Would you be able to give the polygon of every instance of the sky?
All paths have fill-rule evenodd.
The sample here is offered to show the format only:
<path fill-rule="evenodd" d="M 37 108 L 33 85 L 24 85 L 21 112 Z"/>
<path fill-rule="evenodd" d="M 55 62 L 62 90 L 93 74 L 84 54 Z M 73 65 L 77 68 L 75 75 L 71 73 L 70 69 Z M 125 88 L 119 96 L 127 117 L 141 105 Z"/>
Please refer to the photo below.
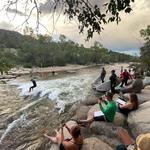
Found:
<path fill-rule="evenodd" d="M 90 41 L 85 41 L 86 37 L 86 33 L 82 34 L 79 34 L 78 25 L 75 21 L 70 22 L 67 17 L 61 14 L 61 6 L 57 11 L 56 15 L 51 15 L 51 5 L 50 0 L 40 0 L 40 6 L 41 13 L 39 29 L 38 31 L 43 34 L 48 34 L 52 36 L 56 39 L 59 37 L 59 34 L 64 34 L 68 38 L 80 44 L 82 44 L 86 47 L 89 47 L 93 45 L 94 41 L 100 42 L 105 47 L 111 50 L 135 55 L 139 55 L 139 50 L 142 45 L 143 40 L 140 36 L 139 30 L 146 28 L 150 23 L 149 15 L 150 13 L 150 0 L 136 0 L 132 5 L 133 11 L 129 14 L 120 13 L 122 21 L 118 25 L 115 23 L 110 23 L 104 26 L 104 31 L 100 35 L 95 33 L 93 37 Z M 6 11 L 6 7 L 2 9 L 7 3 L 8 0 L 0 0 L 0 10 L 1 14 L 0 21 L 0 28 L 3 29 L 14 30 L 23 33 L 24 21 L 27 19 L 29 10 L 34 6 L 32 5 L 28 5 L 27 8 L 24 2 L 27 0 L 19 0 L 20 3 L 18 5 L 14 5 Z M 28 26 L 29 26 L 36 30 L 36 19 L 35 10 L 33 10 L 33 14 L 30 18 L 28 22 Z M 92 4 L 93 3 L 101 4 L 101 2 L 106 0 L 91 0 Z M 15 15 L 16 9 L 17 7 L 17 15 Z M 54 26 L 55 23 L 55 28 Z"/>

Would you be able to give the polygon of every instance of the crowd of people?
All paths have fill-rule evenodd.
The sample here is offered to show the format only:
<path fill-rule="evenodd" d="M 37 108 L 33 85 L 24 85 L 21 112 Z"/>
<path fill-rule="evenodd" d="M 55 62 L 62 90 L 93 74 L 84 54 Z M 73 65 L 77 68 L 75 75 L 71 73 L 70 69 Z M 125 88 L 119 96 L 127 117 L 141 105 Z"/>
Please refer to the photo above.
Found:
<path fill-rule="evenodd" d="M 83 142 L 83 137 L 82 139 L 81 133 L 80 126 L 86 125 L 90 125 L 93 121 L 100 121 L 111 122 L 113 123 L 117 111 L 118 111 L 127 117 L 130 112 L 138 109 L 138 97 L 136 93 L 140 93 L 143 87 L 143 83 L 140 74 L 135 72 L 131 75 L 131 70 L 127 71 L 127 69 L 124 69 L 124 72 L 122 69 L 119 78 L 119 79 L 121 83 L 117 86 L 120 88 L 116 89 L 116 85 L 118 78 L 114 70 L 111 71 L 111 76 L 109 77 L 110 83 L 110 88 L 111 90 L 106 92 L 106 94 L 102 96 L 98 99 L 98 104 L 100 112 L 101 112 L 99 116 L 98 116 L 94 114 L 93 115 L 92 117 L 87 119 L 88 120 L 76 120 L 77 124 L 70 128 L 65 124 L 61 126 L 60 132 L 56 131 L 56 136 L 52 137 L 47 134 L 43 135 L 51 141 L 58 144 L 60 150 L 80 150 L 82 146 Z M 118 133 L 118 137 L 122 140 L 123 144 L 116 147 L 116 150 L 127 150 L 130 145 L 133 149 L 137 148 L 137 150 L 149 150 L 150 146 L 150 134 L 145 134 L 144 138 L 148 139 L 149 144 L 145 145 L 144 149 L 140 147 L 144 147 L 140 144 L 139 143 L 144 140 L 138 141 L 139 140 L 134 141 L 130 136 L 126 130 L 119 130 Z M 118 104 L 113 98 L 113 97 L 115 93 L 119 94 L 122 99 L 124 99 L 125 103 L 123 104 Z M 64 135 L 63 130 L 64 127 L 68 130 L 72 138 L 68 139 L 64 139 Z M 103 84 L 106 75 L 106 71 L 104 67 L 103 66 L 100 78 Z M 129 96 L 125 96 L 124 93 L 130 93 Z M 106 106 L 105 107 L 101 104 L 105 104 Z M 130 84 L 129 82 L 130 79 Z"/>

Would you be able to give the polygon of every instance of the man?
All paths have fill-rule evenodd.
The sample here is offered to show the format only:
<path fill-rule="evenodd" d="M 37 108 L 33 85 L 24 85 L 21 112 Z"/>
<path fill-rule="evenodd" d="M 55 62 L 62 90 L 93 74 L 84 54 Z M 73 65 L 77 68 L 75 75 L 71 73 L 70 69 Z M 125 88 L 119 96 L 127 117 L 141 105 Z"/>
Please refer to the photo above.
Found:
<path fill-rule="evenodd" d="M 103 66 L 100 77 L 102 82 L 103 83 L 104 83 L 104 79 L 106 75 L 106 71 L 104 67 Z"/>
<path fill-rule="evenodd" d="M 115 89 L 117 80 L 117 75 L 115 74 L 115 70 L 112 70 L 111 73 L 111 75 L 109 79 L 110 79 L 111 92 L 114 94 L 115 93 Z"/>
<path fill-rule="evenodd" d="M 135 80 L 131 83 L 132 84 L 122 89 L 121 92 L 126 93 L 133 93 L 131 92 L 137 93 L 141 93 L 141 92 L 143 88 L 143 82 L 140 74 L 139 73 L 135 73 Z"/>
<path fill-rule="evenodd" d="M 33 91 L 33 87 L 34 89 L 37 85 L 35 80 L 33 79 L 31 79 L 31 81 L 33 84 L 34 85 L 29 88 L 29 92 L 31 92 L 32 89 Z"/>

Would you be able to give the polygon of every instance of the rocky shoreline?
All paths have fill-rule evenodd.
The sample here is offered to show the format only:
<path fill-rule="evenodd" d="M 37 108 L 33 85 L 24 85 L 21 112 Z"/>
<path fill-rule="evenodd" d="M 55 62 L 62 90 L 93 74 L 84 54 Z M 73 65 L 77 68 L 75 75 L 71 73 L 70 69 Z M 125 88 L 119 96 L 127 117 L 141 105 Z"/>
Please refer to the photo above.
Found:
<path fill-rule="evenodd" d="M 100 150 L 98 149 L 107 150 L 111 150 L 115 149 L 116 146 L 121 143 L 120 139 L 119 139 L 117 131 L 122 128 L 124 128 L 128 130 L 128 131 L 134 139 L 140 134 L 143 133 L 148 133 L 150 130 L 150 119 L 149 115 L 150 111 L 150 86 L 145 87 L 140 94 L 137 94 L 139 99 L 139 105 L 140 103 L 138 110 L 130 112 L 127 118 L 119 112 L 117 112 L 115 119 L 113 123 L 103 122 L 94 122 L 89 126 L 85 127 L 81 127 L 82 132 L 84 139 L 84 144 L 82 150 Z M 97 102 L 97 98 L 94 94 L 85 101 L 76 103 L 70 108 L 69 109 L 70 119 L 77 120 L 90 118 L 94 111 L 98 111 L 99 109 Z M 53 144 L 52 145 L 50 149 L 51 150 L 59 150 L 57 146 Z"/>

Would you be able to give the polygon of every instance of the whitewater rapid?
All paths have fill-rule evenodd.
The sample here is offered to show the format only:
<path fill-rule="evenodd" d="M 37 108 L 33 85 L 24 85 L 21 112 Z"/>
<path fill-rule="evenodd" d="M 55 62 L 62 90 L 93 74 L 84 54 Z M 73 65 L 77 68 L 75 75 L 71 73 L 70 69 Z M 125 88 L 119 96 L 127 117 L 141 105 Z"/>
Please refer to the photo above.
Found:
<path fill-rule="evenodd" d="M 88 94 L 91 89 L 91 84 L 95 79 L 98 76 L 95 74 L 83 74 L 81 75 L 77 75 L 64 77 L 62 78 L 47 80 L 42 80 L 40 81 L 36 80 L 37 82 L 37 87 L 32 90 L 34 91 L 30 92 L 29 91 L 30 86 L 32 86 L 32 82 L 31 81 L 25 82 L 19 82 L 16 80 L 10 82 L 10 83 L 8 84 L 17 86 L 17 89 L 20 90 L 20 96 L 27 97 L 29 96 L 34 98 L 37 97 L 41 98 L 45 96 L 46 96 L 51 100 L 56 102 L 56 107 L 61 109 L 62 112 L 66 104 L 71 103 L 80 100 L 84 100 Z"/>

